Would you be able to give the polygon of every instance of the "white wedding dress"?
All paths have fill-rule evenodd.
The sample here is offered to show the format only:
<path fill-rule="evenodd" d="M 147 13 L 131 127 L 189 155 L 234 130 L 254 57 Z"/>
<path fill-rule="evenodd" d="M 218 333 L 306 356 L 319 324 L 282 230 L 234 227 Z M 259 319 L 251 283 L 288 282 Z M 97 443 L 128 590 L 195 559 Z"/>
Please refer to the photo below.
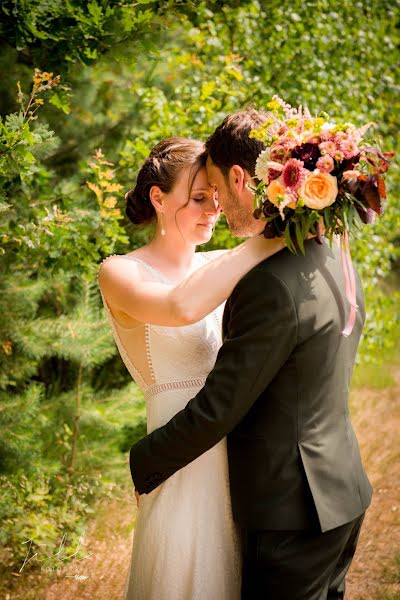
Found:
<path fill-rule="evenodd" d="M 238 532 L 232 518 L 228 473 L 226 437 L 212 448 L 172 476 L 148 494 L 142 494 L 136 521 L 130 567 L 125 587 L 124 600 L 239 600 L 241 583 L 241 557 Z M 102 299 L 111 323 L 114 338 L 122 358 L 133 379 L 143 391 L 146 403 L 148 433 L 168 422 L 202 387 L 215 362 L 218 351 L 222 343 L 221 328 L 223 305 L 195 324 L 181 327 L 168 327 L 145 324 L 132 328 L 122 327 L 113 316 L 101 292 Z M 136 260 L 146 268 L 154 280 L 171 284 L 160 272 L 138 258 L 124 255 L 126 259 Z M 199 268 L 209 260 L 206 253 L 199 252 L 194 254 L 191 271 Z"/>

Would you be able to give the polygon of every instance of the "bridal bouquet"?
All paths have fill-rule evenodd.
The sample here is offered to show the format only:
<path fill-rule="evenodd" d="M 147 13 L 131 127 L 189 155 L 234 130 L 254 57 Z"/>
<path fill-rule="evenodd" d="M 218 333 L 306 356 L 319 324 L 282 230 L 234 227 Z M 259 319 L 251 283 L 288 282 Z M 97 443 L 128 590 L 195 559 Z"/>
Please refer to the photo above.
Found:
<path fill-rule="evenodd" d="M 295 253 L 299 250 L 304 252 L 304 241 L 311 231 L 320 241 L 320 227 L 323 220 L 326 236 L 332 243 L 333 234 L 344 234 L 361 228 L 363 223 L 372 223 L 376 215 L 382 215 L 382 201 L 387 197 L 383 175 L 389 167 L 389 159 L 394 153 L 385 153 L 364 143 L 363 139 L 372 122 L 359 128 L 348 122 L 333 123 L 325 113 L 313 118 L 307 109 L 292 107 L 275 95 L 267 106 L 270 110 L 267 119 L 259 129 L 250 131 L 250 137 L 260 139 L 267 147 L 257 158 L 255 174 L 259 184 L 250 187 L 254 194 L 255 207 L 254 216 L 266 221 L 264 236 L 269 237 L 284 236 L 288 249 Z"/>
<path fill-rule="evenodd" d="M 364 137 L 372 122 L 358 128 L 350 122 L 333 123 L 325 112 L 313 118 L 307 108 L 294 108 L 277 96 L 272 96 L 266 121 L 257 129 L 250 132 L 250 137 L 261 140 L 266 146 L 257 159 L 255 173 L 257 184 L 248 186 L 253 192 L 255 205 L 254 216 L 266 222 L 264 237 L 284 236 L 288 248 L 292 253 L 304 252 L 304 241 L 310 233 L 315 234 L 317 242 L 322 243 L 322 224 L 325 229 L 324 234 L 332 244 L 333 235 L 340 234 L 341 252 L 347 297 L 350 304 L 350 312 L 348 322 L 342 334 L 347 336 L 351 333 L 356 317 L 356 284 L 351 260 L 348 234 L 375 220 L 375 216 L 383 213 L 382 201 L 386 199 L 384 176 L 389 167 L 389 160 L 394 153 L 382 152 L 364 142 Z"/>

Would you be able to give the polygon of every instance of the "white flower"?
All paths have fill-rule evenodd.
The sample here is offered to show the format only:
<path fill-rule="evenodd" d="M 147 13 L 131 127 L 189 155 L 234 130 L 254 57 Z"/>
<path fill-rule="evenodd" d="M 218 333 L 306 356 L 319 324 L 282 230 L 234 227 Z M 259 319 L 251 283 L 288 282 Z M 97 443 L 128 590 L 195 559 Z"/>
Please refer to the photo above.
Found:
<path fill-rule="evenodd" d="M 325 131 L 333 129 L 335 127 L 335 123 L 329 122 L 327 121 L 322 125 L 321 130 L 324 131 Z"/>
<path fill-rule="evenodd" d="M 268 172 L 269 152 L 269 148 L 260 153 L 256 161 L 255 170 L 255 175 L 261 182 L 261 180 L 268 184 Z"/>

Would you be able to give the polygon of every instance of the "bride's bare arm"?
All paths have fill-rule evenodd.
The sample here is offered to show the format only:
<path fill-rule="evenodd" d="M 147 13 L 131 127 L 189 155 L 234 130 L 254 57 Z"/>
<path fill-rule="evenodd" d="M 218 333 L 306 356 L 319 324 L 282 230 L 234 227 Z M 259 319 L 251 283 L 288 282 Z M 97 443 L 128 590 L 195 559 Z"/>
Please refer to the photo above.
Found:
<path fill-rule="evenodd" d="M 212 260 L 193 273 L 175 287 L 145 279 L 139 263 L 116 256 L 103 262 L 99 270 L 98 279 L 101 290 L 112 308 L 123 312 L 139 322 L 168 326 L 179 326 L 191 324 L 200 320 L 225 301 L 241 278 L 251 269 L 259 263 L 284 248 L 283 238 L 266 239 L 261 235 L 257 235 Z"/>

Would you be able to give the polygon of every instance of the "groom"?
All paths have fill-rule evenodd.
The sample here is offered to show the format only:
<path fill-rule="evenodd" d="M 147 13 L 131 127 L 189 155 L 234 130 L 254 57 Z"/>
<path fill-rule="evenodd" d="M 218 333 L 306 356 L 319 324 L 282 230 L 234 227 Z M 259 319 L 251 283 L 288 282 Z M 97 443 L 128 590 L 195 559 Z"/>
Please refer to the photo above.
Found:
<path fill-rule="evenodd" d="M 224 342 L 204 386 L 186 406 L 164 426 L 154 431 L 130 448 L 130 465 L 133 481 L 138 493 L 149 493 L 162 482 L 227 436 L 230 482 L 233 516 L 243 532 L 243 571 L 242 598 L 248 600 L 319 600 L 344 598 L 344 577 L 354 554 L 364 514 L 370 502 L 372 490 L 362 465 L 357 441 L 350 422 L 348 404 L 350 380 L 365 316 L 363 293 L 357 272 L 357 319 L 350 337 L 341 336 L 348 312 L 340 255 L 336 246 L 319 245 L 312 239 L 305 243 L 305 255 L 295 256 L 286 249 L 261 263 L 243 277 L 227 300 L 223 322 Z M 209 183 L 217 188 L 219 201 L 233 235 L 247 237 L 260 234 L 265 224 L 253 218 L 253 195 L 245 185 L 254 174 L 257 156 L 264 148 L 262 143 L 249 137 L 249 132 L 266 121 L 265 113 L 251 109 L 227 117 L 206 143 Z"/>

